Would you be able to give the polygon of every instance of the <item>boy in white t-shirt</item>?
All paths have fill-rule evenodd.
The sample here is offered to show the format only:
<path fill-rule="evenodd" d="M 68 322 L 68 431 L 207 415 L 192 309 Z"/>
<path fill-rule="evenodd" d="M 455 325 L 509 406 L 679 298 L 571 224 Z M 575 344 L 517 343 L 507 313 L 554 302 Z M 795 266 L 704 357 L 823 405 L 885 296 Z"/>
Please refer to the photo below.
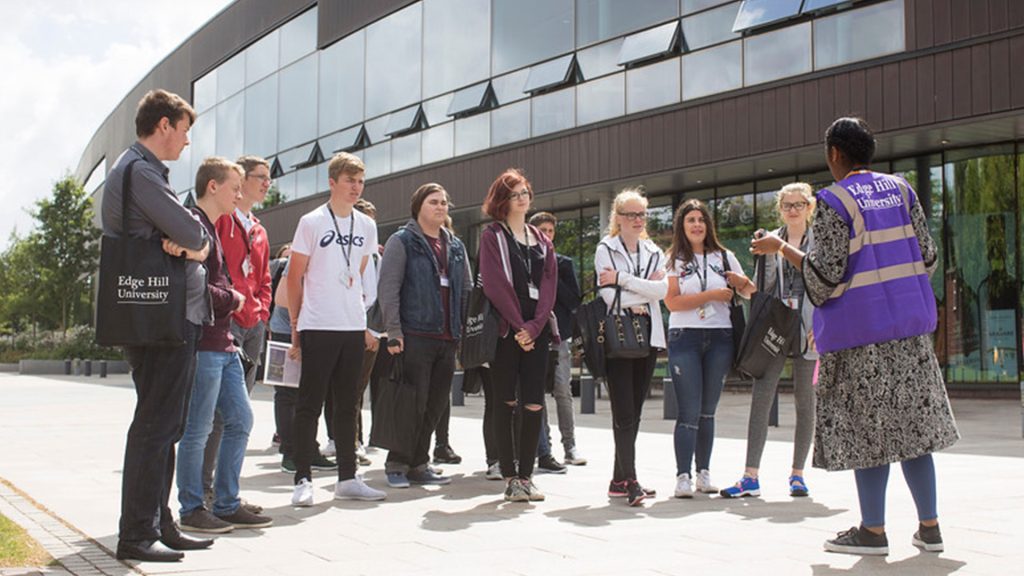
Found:
<path fill-rule="evenodd" d="M 374 339 L 367 330 L 361 274 L 378 243 L 376 223 L 367 216 L 353 209 L 363 192 L 365 165 L 357 156 L 339 152 L 329 163 L 330 200 L 303 216 L 296 228 L 287 278 L 292 335 L 292 356 L 303 360 L 294 418 L 295 484 L 292 503 L 297 506 L 313 505 L 311 475 L 317 419 L 329 388 L 334 394 L 333 427 L 336 438 L 354 438 L 358 382 L 364 351 Z M 352 442 L 339 442 L 337 447 L 338 481 L 335 487 L 335 499 L 382 500 L 386 493 L 367 486 L 356 474 L 355 450 Z"/>

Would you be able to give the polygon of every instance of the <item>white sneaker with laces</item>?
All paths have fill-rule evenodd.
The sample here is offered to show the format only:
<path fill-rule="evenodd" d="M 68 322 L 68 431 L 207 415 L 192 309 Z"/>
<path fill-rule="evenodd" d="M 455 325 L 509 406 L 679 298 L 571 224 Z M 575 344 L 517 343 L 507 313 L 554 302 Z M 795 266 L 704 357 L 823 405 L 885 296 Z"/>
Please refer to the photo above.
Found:
<path fill-rule="evenodd" d="M 321 455 L 328 457 L 333 457 L 337 455 L 335 441 L 330 439 L 327 444 L 323 450 L 321 450 Z"/>
<path fill-rule="evenodd" d="M 718 493 L 719 489 L 712 484 L 710 476 L 709 470 L 705 469 L 699 471 L 696 477 L 696 490 L 699 492 L 709 494 Z"/>
<path fill-rule="evenodd" d="M 358 476 L 351 479 L 340 481 L 336 483 L 334 498 L 343 500 L 377 501 L 386 499 L 386 493 L 382 491 L 374 489 L 365 484 L 362 477 Z"/>
<path fill-rule="evenodd" d="M 302 507 L 310 507 L 314 505 L 313 492 L 313 486 L 310 479 L 302 478 L 299 483 L 295 485 L 291 502 L 293 506 Z"/>
<path fill-rule="evenodd" d="M 691 479 L 689 474 L 684 473 L 677 476 L 677 483 L 674 492 L 674 496 L 677 498 L 692 498 L 694 495 L 694 491 Z"/>
<path fill-rule="evenodd" d="M 499 463 L 496 462 L 490 465 L 489 465 L 485 474 L 485 478 L 489 480 L 502 480 L 503 478 L 500 467 Z"/>
<path fill-rule="evenodd" d="M 580 454 L 577 448 L 574 447 L 567 450 L 566 451 L 564 462 L 566 464 L 578 466 L 582 466 L 587 464 L 587 459 Z"/>
<path fill-rule="evenodd" d="M 356 446 L 355 453 L 357 457 L 367 457 L 367 452 L 365 446 L 361 443 L 357 443 Z M 333 448 L 333 442 L 332 445 Z"/>

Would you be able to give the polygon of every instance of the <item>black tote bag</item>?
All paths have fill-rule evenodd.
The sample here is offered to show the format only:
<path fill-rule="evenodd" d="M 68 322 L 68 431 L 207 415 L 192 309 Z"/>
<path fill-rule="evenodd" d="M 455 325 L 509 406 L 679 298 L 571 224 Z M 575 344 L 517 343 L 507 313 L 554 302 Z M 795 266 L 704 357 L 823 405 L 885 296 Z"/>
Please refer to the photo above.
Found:
<path fill-rule="evenodd" d="M 477 281 L 469 297 L 467 318 L 461 345 L 460 362 L 464 370 L 472 369 L 489 364 L 494 359 L 498 341 L 498 319 L 492 309 L 491 304 L 484 293 L 479 275 Z"/>
<path fill-rule="evenodd" d="M 372 421 L 369 444 L 374 446 L 394 451 L 401 454 L 410 454 L 414 451 L 415 431 L 421 420 L 422 415 L 418 412 L 415 387 L 407 384 L 404 378 L 403 357 L 401 353 L 393 356 L 384 352 L 390 362 L 389 368 L 377 381 L 378 395 L 372 407 Z"/>
<path fill-rule="evenodd" d="M 794 339 L 800 336 L 800 318 L 799 313 L 786 305 L 781 298 L 765 292 L 765 256 L 760 256 L 757 261 L 757 266 L 761 272 L 758 276 L 757 291 L 751 297 L 750 317 L 738 351 L 735 367 L 739 372 L 754 378 L 762 377 L 776 357 L 785 357 L 792 347 Z M 777 283 L 781 289 L 781 277 Z"/>
<path fill-rule="evenodd" d="M 631 310 L 622 311 L 621 302 L 621 287 L 616 287 L 616 294 L 612 304 L 598 330 L 599 336 L 603 339 L 606 358 L 621 359 L 630 359 L 645 358 L 651 354 L 651 345 L 649 340 L 651 332 L 650 316 L 635 313 Z"/>
<path fill-rule="evenodd" d="M 147 239 L 134 238 L 128 235 L 128 215 L 131 198 L 131 174 L 136 158 L 125 167 L 122 189 L 122 236 L 103 235 L 101 242 L 101 253 L 96 316 L 96 343 L 107 346 L 181 346 L 185 341 L 186 298 L 185 259 L 167 254 L 162 247 L 162 240 L 158 235 Z"/>
<path fill-rule="evenodd" d="M 595 378 L 604 378 L 606 374 L 606 361 L 603 337 L 599 336 L 599 328 L 607 315 L 607 306 L 598 291 L 603 288 L 611 288 L 611 285 L 599 288 L 593 292 L 593 298 L 578 307 L 574 317 L 575 332 L 574 337 L 582 353 L 583 360 L 590 374 Z"/>

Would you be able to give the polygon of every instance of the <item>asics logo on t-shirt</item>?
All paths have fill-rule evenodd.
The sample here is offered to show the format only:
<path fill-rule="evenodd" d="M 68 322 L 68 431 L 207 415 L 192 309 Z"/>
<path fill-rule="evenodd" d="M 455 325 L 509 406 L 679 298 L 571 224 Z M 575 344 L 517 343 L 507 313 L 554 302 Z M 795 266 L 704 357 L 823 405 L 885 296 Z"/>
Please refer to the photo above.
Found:
<path fill-rule="evenodd" d="M 339 236 L 334 230 L 328 230 L 322 237 L 319 242 L 320 247 L 326 247 L 333 242 L 343 246 L 348 246 L 351 238 L 351 244 L 357 247 L 363 247 L 365 243 L 365 239 L 363 236 L 353 235 L 354 236 L 343 235 Z"/>

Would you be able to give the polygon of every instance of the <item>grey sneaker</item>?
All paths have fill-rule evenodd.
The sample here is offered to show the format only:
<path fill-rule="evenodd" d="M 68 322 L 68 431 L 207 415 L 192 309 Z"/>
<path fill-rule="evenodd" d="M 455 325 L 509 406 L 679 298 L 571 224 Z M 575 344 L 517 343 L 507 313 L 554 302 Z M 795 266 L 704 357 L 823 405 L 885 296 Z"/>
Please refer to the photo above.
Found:
<path fill-rule="evenodd" d="M 530 500 L 530 496 L 521 479 L 517 478 L 511 478 L 508 481 L 504 497 L 505 501 L 512 502 L 527 502 Z"/>
<path fill-rule="evenodd" d="M 529 478 L 525 480 L 520 480 L 527 493 L 529 501 L 545 501 L 545 496 Z"/>
<path fill-rule="evenodd" d="M 302 478 L 299 483 L 295 484 L 291 502 L 293 506 L 302 507 L 310 507 L 314 505 L 313 486 L 310 480 L 306 478 Z"/>
<path fill-rule="evenodd" d="M 912 541 L 913 545 L 926 551 L 933 552 L 942 552 L 944 548 L 943 542 L 940 530 L 938 525 L 929 527 L 919 523 L 919 529 L 913 536 Z"/>
<path fill-rule="evenodd" d="M 273 524 L 273 520 L 266 516 L 252 513 L 245 506 L 240 506 L 234 513 L 223 516 L 218 516 L 219 519 L 230 524 L 236 528 L 246 528 L 255 529 L 268 527 Z"/>
<path fill-rule="evenodd" d="M 437 474 L 428 468 L 423 470 L 410 470 L 406 476 L 408 480 L 411 484 L 426 485 L 446 485 L 451 482 L 451 478 Z"/>
<path fill-rule="evenodd" d="M 221 519 L 214 515 L 208 510 L 204 508 L 199 508 L 181 517 L 180 525 L 182 530 L 186 531 L 195 532 L 221 534 L 230 532 L 235 528 L 232 524 Z"/>
<path fill-rule="evenodd" d="M 334 498 L 342 500 L 378 501 L 386 499 L 386 494 L 382 491 L 372 488 L 365 484 L 358 475 L 354 478 L 336 482 Z"/>
<path fill-rule="evenodd" d="M 488 465 L 487 471 L 485 473 L 485 478 L 488 480 L 502 480 L 503 478 L 500 467 L 500 465 L 497 461 L 493 463 Z"/>
<path fill-rule="evenodd" d="M 569 465 L 582 466 L 587 464 L 587 459 L 581 455 L 576 447 L 571 448 L 566 450 L 565 455 L 564 463 Z"/>

